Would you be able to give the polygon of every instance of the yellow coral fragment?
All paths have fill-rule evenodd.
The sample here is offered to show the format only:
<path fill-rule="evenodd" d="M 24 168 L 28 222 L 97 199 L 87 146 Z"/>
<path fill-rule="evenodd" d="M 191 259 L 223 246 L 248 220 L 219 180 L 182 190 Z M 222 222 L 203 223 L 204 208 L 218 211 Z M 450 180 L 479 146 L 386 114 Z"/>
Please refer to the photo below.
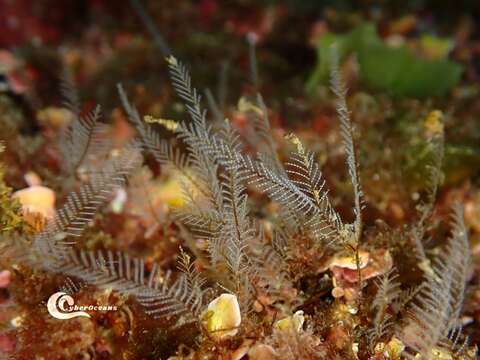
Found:
<path fill-rule="evenodd" d="M 374 350 L 375 354 L 379 354 L 383 352 L 384 352 L 386 344 L 382 342 L 380 342 L 375 345 Z M 385 356 L 389 355 L 387 354 L 389 353 L 385 353 Z"/>
<path fill-rule="evenodd" d="M 426 118 L 423 125 L 427 136 L 430 137 L 443 134 L 444 128 L 443 122 L 442 121 L 443 117 L 443 113 L 439 110 L 434 110 L 429 113 Z"/>
<path fill-rule="evenodd" d="M 291 316 L 289 316 L 276 322 L 275 321 L 274 327 L 279 330 L 284 330 L 291 329 L 297 332 L 299 332 L 302 330 L 304 322 L 304 315 L 303 311 L 300 310 Z"/>
<path fill-rule="evenodd" d="M 386 344 L 384 355 L 388 358 L 391 359 L 400 359 L 400 354 L 404 351 L 405 347 L 405 346 L 402 341 L 394 337 Z"/>
<path fill-rule="evenodd" d="M 431 263 L 429 259 L 425 259 L 418 263 L 418 267 L 426 274 L 430 276 L 434 277 L 437 279 L 439 279 L 437 275 L 435 273 L 431 265 Z"/>
<path fill-rule="evenodd" d="M 260 116 L 263 116 L 263 112 L 261 108 L 255 105 L 244 97 L 241 97 L 238 102 L 237 106 L 239 111 L 242 112 L 246 112 L 251 111 L 255 113 Z"/>
<path fill-rule="evenodd" d="M 172 66 L 177 66 L 178 64 L 178 60 L 172 55 L 170 55 L 165 58 L 168 64 L 170 64 Z"/>
<path fill-rule="evenodd" d="M 13 198 L 17 198 L 22 206 L 22 208 L 26 217 L 27 221 L 29 220 L 28 214 L 34 213 L 35 214 L 39 214 L 48 219 L 52 218 L 55 214 L 55 193 L 50 189 L 46 187 L 37 185 L 16 191 L 13 195 Z"/>
<path fill-rule="evenodd" d="M 146 115 L 145 117 L 144 115 L 144 121 L 148 123 L 156 123 L 161 125 L 167 129 L 168 130 L 172 131 L 176 131 L 178 124 L 176 121 L 170 119 L 156 118 L 150 115 Z"/>
<path fill-rule="evenodd" d="M 183 206 L 185 202 L 181 181 L 178 179 L 171 178 L 163 184 L 159 190 L 158 194 L 158 200 L 166 204 L 171 207 L 179 208 Z"/>
<path fill-rule="evenodd" d="M 56 129 L 59 129 L 63 127 L 67 126 L 74 120 L 75 116 L 70 110 L 64 108 L 58 107 L 48 107 L 37 112 L 37 118 L 40 123 L 46 125 L 51 126 Z"/>
<path fill-rule="evenodd" d="M 432 355 L 432 359 L 439 360 L 452 360 L 454 359 L 452 355 L 450 353 L 440 349 L 436 348 L 431 350 Z"/>
<path fill-rule="evenodd" d="M 211 336 L 219 340 L 236 335 L 241 322 L 241 316 L 239 304 L 236 296 L 231 294 L 225 293 L 216 298 L 208 304 L 206 313 L 204 313 L 203 318 L 206 323 L 206 327 Z"/>
<path fill-rule="evenodd" d="M 301 141 L 295 134 L 291 133 L 285 136 L 286 141 L 287 140 L 297 147 L 297 149 L 298 153 L 303 154 L 305 154 L 305 148 L 302 143 Z"/>
<path fill-rule="evenodd" d="M 22 316 L 18 316 L 12 319 L 11 319 L 10 323 L 13 327 L 17 328 L 21 326 L 24 320 Z"/>
<path fill-rule="evenodd" d="M 355 270 L 357 269 L 357 260 L 355 254 L 351 255 L 343 255 L 335 256 L 330 262 L 330 267 L 336 266 L 337 267 Z M 358 264 L 359 268 L 362 269 L 366 267 L 370 259 L 370 254 L 366 251 L 360 250 L 358 255 L 359 259 Z"/>

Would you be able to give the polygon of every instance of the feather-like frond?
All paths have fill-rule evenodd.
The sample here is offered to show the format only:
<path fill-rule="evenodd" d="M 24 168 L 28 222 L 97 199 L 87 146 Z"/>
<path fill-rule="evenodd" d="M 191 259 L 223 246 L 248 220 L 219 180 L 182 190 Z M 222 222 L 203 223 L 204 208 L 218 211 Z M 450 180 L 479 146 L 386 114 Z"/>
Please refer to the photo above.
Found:
<path fill-rule="evenodd" d="M 260 93 L 256 95 L 256 105 L 251 106 L 257 111 L 250 111 L 251 115 L 249 119 L 251 123 L 253 131 L 248 135 L 248 139 L 255 148 L 260 150 L 258 156 L 260 160 L 268 165 L 272 169 L 282 175 L 285 175 L 285 171 L 278 156 L 277 149 L 277 144 L 272 135 L 267 107 Z"/>
<path fill-rule="evenodd" d="M 420 262 L 427 262 L 424 246 L 424 240 L 426 229 L 426 223 L 428 219 L 432 214 L 438 190 L 442 177 L 442 168 L 444 152 L 444 138 L 443 125 L 441 125 L 441 113 L 438 111 L 432 111 L 426 118 L 425 123 L 432 127 L 433 121 L 435 131 L 428 131 L 426 142 L 429 156 L 426 166 L 427 173 L 426 178 L 426 190 L 425 188 L 426 199 L 416 206 L 419 213 L 419 218 L 412 230 L 412 237 L 416 250 L 416 254 Z"/>
<path fill-rule="evenodd" d="M 364 206 L 364 200 L 363 193 L 358 172 L 358 163 L 356 157 L 354 142 L 354 135 L 353 126 L 346 100 L 347 90 L 343 82 L 341 74 L 338 65 L 338 55 L 336 46 L 334 44 L 331 49 L 331 89 L 337 98 L 336 107 L 340 123 L 340 132 L 347 157 L 347 161 L 348 172 L 352 183 L 354 194 L 355 232 L 356 230 L 358 237 L 362 227 L 361 213 Z"/>
<path fill-rule="evenodd" d="M 102 113 L 98 105 L 95 109 L 85 116 L 75 118 L 69 126 L 61 133 L 59 146 L 62 153 L 63 162 L 65 170 L 68 174 L 73 174 L 83 165 L 89 160 L 105 157 L 111 146 L 111 142 L 106 138 L 106 126 L 98 122 Z"/>
<path fill-rule="evenodd" d="M 305 149 L 299 139 L 292 135 L 289 136 L 296 146 L 297 150 L 293 152 L 287 165 L 287 172 L 293 183 L 312 200 L 316 208 L 317 216 L 312 218 L 308 223 L 313 230 L 315 238 L 327 238 L 333 233 L 341 231 L 344 227 L 341 219 L 339 215 L 332 206 L 328 197 L 328 190 L 325 189 L 325 181 L 318 165 L 314 158 L 314 154 Z"/>
<path fill-rule="evenodd" d="M 70 295 L 74 294 L 78 292 L 88 285 L 86 283 L 82 281 L 76 281 L 71 277 L 67 277 L 61 286 L 60 285 L 59 291 L 65 292 L 66 293 Z"/>
<path fill-rule="evenodd" d="M 76 86 L 74 81 L 73 76 L 71 69 L 65 67 L 60 81 L 60 89 L 63 100 L 63 106 L 72 112 L 75 117 L 80 117 L 81 109 L 81 105 Z"/>
<path fill-rule="evenodd" d="M 438 189 L 441 184 L 442 174 L 442 168 L 444 152 L 444 138 L 443 133 L 439 134 L 432 137 L 429 142 L 429 146 L 432 148 L 430 154 L 431 152 L 432 157 L 430 161 L 427 165 L 427 169 L 428 173 L 427 178 L 427 203 L 422 206 L 427 208 L 425 212 L 431 211 L 431 208 L 435 202 Z"/>
<path fill-rule="evenodd" d="M 287 301 L 296 305 L 300 300 L 293 289 L 292 281 L 290 277 L 289 270 L 287 250 L 287 239 L 280 233 L 274 233 L 270 243 L 265 237 L 263 229 L 261 227 L 259 234 L 253 242 L 252 251 L 253 255 L 251 259 L 257 269 L 258 287 L 274 299 L 285 302 Z"/>
<path fill-rule="evenodd" d="M 276 155 L 277 149 L 277 145 L 275 141 L 272 136 L 269 117 L 268 113 L 268 109 L 265 103 L 261 94 L 257 94 L 257 103 L 261 111 L 261 116 L 256 117 L 257 121 L 254 122 L 254 128 L 256 132 L 260 138 L 266 145 L 269 152 Z"/>
<path fill-rule="evenodd" d="M 220 124 L 224 119 L 223 113 L 222 112 L 215 98 L 210 89 L 207 88 L 204 93 L 211 113 L 212 113 L 216 123 Z"/>
<path fill-rule="evenodd" d="M 161 151 L 165 146 L 165 141 L 161 140 L 157 133 L 153 129 L 152 127 L 146 124 L 142 119 L 135 106 L 131 104 L 126 93 L 121 84 L 117 84 L 117 89 L 124 109 L 129 119 L 134 125 L 140 136 L 141 141 L 144 150 L 152 154 L 152 155 L 160 164 L 165 158 L 165 153 Z"/>
<path fill-rule="evenodd" d="M 450 328 L 458 326 L 458 321 L 463 304 L 465 292 L 471 264 L 471 256 L 467 230 L 464 223 L 463 208 L 460 204 L 456 204 L 451 215 L 451 223 L 452 229 L 451 234 L 446 251 L 440 254 L 439 257 L 444 264 L 448 264 L 448 268 L 451 272 L 452 280 L 452 287 L 451 291 L 452 303 L 452 311 L 448 327 Z"/>
<path fill-rule="evenodd" d="M 408 345 L 410 352 L 404 355 L 413 359 L 417 352 L 427 359 L 431 357 L 431 351 L 438 345 L 441 340 L 445 339 L 448 333 L 447 327 L 452 309 L 451 298 L 451 292 L 452 280 L 451 273 L 442 271 L 436 266 L 434 275 L 427 278 L 425 285 L 416 298 L 410 309 L 412 318 L 402 330 L 401 337 L 404 343 Z"/>
<path fill-rule="evenodd" d="M 235 173 L 230 172 L 229 174 L 221 175 L 222 179 L 223 187 L 222 191 L 224 200 L 224 208 L 225 224 L 222 229 L 222 237 L 224 237 L 225 253 L 225 258 L 227 265 L 234 276 L 238 276 L 242 272 L 242 268 L 248 261 L 245 250 L 254 234 L 248 216 L 247 197 L 244 193 L 244 189 Z"/>
<path fill-rule="evenodd" d="M 111 142 L 106 135 L 107 131 L 107 127 L 99 122 L 101 115 L 101 107 L 98 105 L 90 112 L 84 116 L 81 115 L 81 110 L 80 101 L 70 73 L 66 72 L 61 83 L 61 89 L 64 100 L 64 106 L 73 113 L 73 119 L 70 124 L 63 129 L 59 138 L 59 148 L 62 154 L 64 170 L 68 175 L 74 175 L 79 168 L 85 165 L 87 173 L 92 170 L 88 167 L 88 162 L 93 160 L 104 159 L 111 148 Z"/>
<path fill-rule="evenodd" d="M 452 221 L 452 234 L 447 245 L 432 263 L 432 272 L 426 274 L 427 278 L 411 306 L 411 319 L 404 328 L 401 336 L 410 349 L 409 358 L 413 358 L 416 353 L 422 354 L 422 358 L 430 359 L 432 351 L 448 339 L 449 332 L 458 328 L 457 321 L 461 311 L 470 262 L 470 251 L 467 234 L 463 222 L 463 212 L 461 207 L 457 205 L 453 210 Z"/>
<path fill-rule="evenodd" d="M 103 251 L 93 252 L 77 251 L 70 249 L 63 258 L 56 262 L 56 268 L 59 272 L 72 276 L 103 289 L 111 289 L 127 296 L 132 295 L 145 307 L 147 313 L 156 318 L 161 318 L 186 315 L 186 321 L 196 321 L 203 305 L 203 293 L 199 287 L 203 284 L 199 276 L 192 279 L 185 275 L 181 275 L 174 281 L 170 281 L 170 273 L 162 274 L 158 265 L 154 264 L 146 276 L 146 267 L 143 259 L 133 258 L 126 254 L 119 252 Z"/>
<path fill-rule="evenodd" d="M 249 276 L 254 272 L 249 264 L 246 248 L 254 233 L 248 215 L 247 199 L 243 182 L 243 171 L 236 161 L 241 152 L 239 136 L 227 122 L 218 133 L 214 134 L 205 121 L 206 111 L 201 108 L 199 92 L 192 86 L 190 76 L 185 66 L 171 56 L 167 59 L 174 90 L 184 102 L 192 122 L 175 124 L 174 130 L 179 138 L 187 145 L 188 157 L 188 171 L 193 177 L 193 182 L 200 183 L 200 196 L 207 200 L 207 207 L 198 205 L 196 195 L 186 187 L 187 203 L 187 210 L 196 209 L 194 213 L 190 214 L 181 209 L 176 212 L 188 227 L 204 233 L 200 235 L 208 240 L 208 250 L 213 267 L 220 266 L 227 269 L 229 274 L 223 286 L 244 294 L 250 291 L 243 291 L 249 287 Z M 172 163 L 171 151 L 165 156 L 160 154 L 162 146 L 160 142 L 152 143 L 162 161 Z M 125 100 L 127 111 L 138 125 L 140 117 Z M 142 123 L 140 133 L 149 136 L 145 129 L 146 124 Z M 206 231 L 199 229 L 201 224 L 208 224 Z"/>
<path fill-rule="evenodd" d="M 175 217 L 180 221 L 194 234 L 199 238 L 211 239 L 217 237 L 223 225 L 224 221 L 218 212 L 214 210 L 203 210 L 196 206 L 187 205 L 174 211 Z"/>
<path fill-rule="evenodd" d="M 299 213 L 309 213 L 315 208 L 315 204 L 311 199 L 286 177 L 281 176 L 266 166 L 263 162 L 254 160 L 249 156 L 244 156 L 240 157 L 237 157 L 243 169 L 245 169 L 245 179 L 249 184 L 253 184 L 258 187 L 261 191 L 269 196 L 273 200 L 278 202 L 286 207 L 290 208 Z"/>
<path fill-rule="evenodd" d="M 82 185 L 79 190 L 71 192 L 62 208 L 57 211 L 57 215 L 47 223 L 45 227 L 40 233 L 36 235 L 33 241 L 33 245 L 40 256 L 46 256 L 45 261 L 51 258 L 61 257 L 63 252 L 67 249 L 72 242 L 68 237 L 79 237 L 85 228 L 93 219 L 100 206 L 106 202 L 117 188 L 123 186 L 127 177 L 141 164 L 142 159 L 135 143 L 133 143 L 123 149 L 117 157 L 111 159 L 104 167 L 102 171 L 91 175 L 90 181 Z"/>
<path fill-rule="evenodd" d="M 397 281 L 398 276 L 393 268 L 376 280 L 377 292 L 372 303 L 372 308 L 375 313 L 373 321 L 373 327 L 371 333 L 371 338 L 370 340 L 373 345 L 380 339 L 387 335 L 392 325 L 391 319 L 392 315 L 388 313 L 388 307 L 397 302 L 401 294 L 399 281 Z"/>
<path fill-rule="evenodd" d="M 267 195 L 274 201 L 278 202 L 283 208 L 282 214 L 286 216 L 284 222 L 301 224 L 307 230 L 311 232 L 314 238 L 328 239 L 328 244 L 335 241 L 339 235 L 339 230 L 343 230 L 343 224 L 339 216 L 330 204 L 328 200 L 326 191 L 317 193 L 319 202 L 315 202 L 315 195 L 312 197 L 305 189 L 304 184 L 296 183 L 289 178 L 272 169 L 260 160 L 255 160 L 246 154 L 242 156 L 237 156 L 237 161 L 240 165 L 245 181 L 249 184 L 255 185 L 259 190 Z M 316 178 L 311 181 L 317 182 Z M 317 184 L 319 187 L 322 183 Z M 300 219 L 304 219 L 303 223 Z"/>
<path fill-rule="evenodd" d="M 180 173 L 197 191 L 210 200 L 216 198 L 216 192 L 210 193 L 209 188 L 206 184 L 214 184 L 216 177 L 216 168 L 215 164 L 209 161 L 201 151 L 194 146 L 190 146 L 190 154 L 185 154 L 180 151 L 173 148 L 172 144 L 167 141 L 160 138 L 153 128 L 144 122 L 141 118 L 136 108 L 130 103 L 126 94 L 122 86 L 119 83 L 117 86 L 123 106 L 129 118 L 139 133 L 143 149 L 151 154 L 160 165 L 165 166 L 169 166 Z M 190 168 L 197 174 L 193 178 Z M 181 129 L 177 129 L 177 132 L 182 133 Z M 191 134 L 187 130 L 186 133 Z M 182 127 L 179 124 L 178 128 Z"/>
<path fill-rule="evenodd" d="M 169 56 L 167 59 L 172 85 L 177 94 L 185 103 L 186 108 L 192 119 L 194 125 L 199 128 L 203 128 L 206 127 L 206 111 L 201 109 L 201 96 L 196 89 L 192 86 L 191 77 L 185 65 L 180 62 L 173 56 Z"/>
<path fill-rule="evenodd" d="M 199 307 L 198 311 L 194 313 L 198 313 L 202 304 L 203 296 L 203 290 L 206 280 L 202 275 L 196 268 L 190 257 L 186 252 L 181 249 L 177 267 L 185 277 L 189 288 L 191 292 L 195 294 L 196 298 L 199 302 L 197 306 Z"/>

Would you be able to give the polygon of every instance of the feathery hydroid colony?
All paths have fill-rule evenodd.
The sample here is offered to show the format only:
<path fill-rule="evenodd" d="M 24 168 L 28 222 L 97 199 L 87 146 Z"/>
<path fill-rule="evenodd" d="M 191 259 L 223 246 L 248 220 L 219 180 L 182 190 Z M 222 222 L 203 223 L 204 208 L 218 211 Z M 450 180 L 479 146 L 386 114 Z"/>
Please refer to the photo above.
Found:
<path fill-rule="evenodd" d="M 353 189 L 353 223 L 345 223 L 331 203 L 319 165 L 296 135 L 286 136 L 295 148 L 285 163 L 278 155 L 276 143 L 270 133 L 267 108 L 259 94 L 253 101 L 242 98 L 238 105 L 251 119 L 263 150 L 255 155 L 243 145 L 241 137 L 228 120 L 217 126 L 209 124 L 198 92 L 193 86 L 185 66 L 171 55 L 167 60 L 174 89 L 184 104 L 191 121 L 178 122 L 140 115 L 120 86 L 119 91 L 126 112 L 137 130 L 139 138 L 114 151 L 103 126 L 99 121 L 99 107 L 86 117 L 80 117 L 79 100 L 66 82 L 67 104 L 75 119 L 63 134 L 60 148 L 65 161 L 65 174 L 85 181 L 80 189 L 69 196 L 65 204 L 40 232 L 31 239 L 4 237 L 2 247 L 12 258 L 32 266 L 74 277 L 101 288 L 112 289 L 135 299 L 153 319 L 183 327 L 192 323 L 196 330 L 197 344 L 190 355 L 247 354 L 253 359 L 260 352 L 277 359 L 349 359 L 416 358 L 435 359 L 442 353 L 467 358 L 471 355 L 461 341 L 459 318 L 469 270 L 469 246 L 460 205 L 453 208 L 451 237 L 435 256 L 430 256 L 424 244 L 427 222 L 431 215 L 439 180 L 443 135 L 437 113 L 426 121 L 426 132 L 438 155 L 430 166 L 430 192 L 419 210 L 419 220 L 412 227 L 410 235 L 416 247 L 417 267 L 423 271 L 422 283 L 405 290 L 400 281 L 402 274 L 394 268 L 395 261 L 388 250 L 372 248 L 364 239 L 363 209 L 364 201 L 354 143 L 354 133 L 343 84 L 335 60 L 332 73 L 332 89 L 336 96 L 341 138 L 345 149 L 347 170 Z M 197 240 L 187 244 L 195 259 L 182 250 L 179 257 L 179 272 L 175 274 L 121 252 L 84 250 L 76 241 L 102 205 L 110 201 L 113 195 L 142 163 L 141 151 L 148 153 L 164 168 L 181 175 L 184 200 L 172 212 Z M 278 205 L 276 213 L 267 219 L 260 219 L 251 213 L 249 195 L 250 191 L 262 192 Z M 179 146 L 160 138 L 153 128 L 157 123 L 175 134 Z M 306 290 L 301 283 L 313 278 L 318 291 Z M 32 244 L 27 249 L 20 240 Z"/>

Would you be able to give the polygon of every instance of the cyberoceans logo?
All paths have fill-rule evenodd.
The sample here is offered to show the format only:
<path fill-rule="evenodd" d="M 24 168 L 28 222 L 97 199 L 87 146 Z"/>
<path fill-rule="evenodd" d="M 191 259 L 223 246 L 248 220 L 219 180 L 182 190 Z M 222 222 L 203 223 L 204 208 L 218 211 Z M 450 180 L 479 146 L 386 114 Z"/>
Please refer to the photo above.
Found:
<path fill-rule="evenodd" d="M 47 303 L 47 308 L 49 313 L 55 318 L 63 320 L 78 317 L 85 317 L 90 318 L 91 316 L 87 313 L 83 311 L 73 311 L 74 299 L 66 293 L 62 292 L 57 292 L 50 296 Z"/>
<path fill-rule="evenodd" d="M 57 292 L 50 296 L 47 303 L 47 307 L 49 314 L 55 318 L 63 320 L 70 319 L 77 317 L 86 317 L 90 319 L 91 315 L 84 311 L 86 310 L 93 311 L 116 311 L 118 306 L 112 306 L 90 305 L 82 306 L 74 305 L 74 300 L 71 296 L 64 292 Z"/>

